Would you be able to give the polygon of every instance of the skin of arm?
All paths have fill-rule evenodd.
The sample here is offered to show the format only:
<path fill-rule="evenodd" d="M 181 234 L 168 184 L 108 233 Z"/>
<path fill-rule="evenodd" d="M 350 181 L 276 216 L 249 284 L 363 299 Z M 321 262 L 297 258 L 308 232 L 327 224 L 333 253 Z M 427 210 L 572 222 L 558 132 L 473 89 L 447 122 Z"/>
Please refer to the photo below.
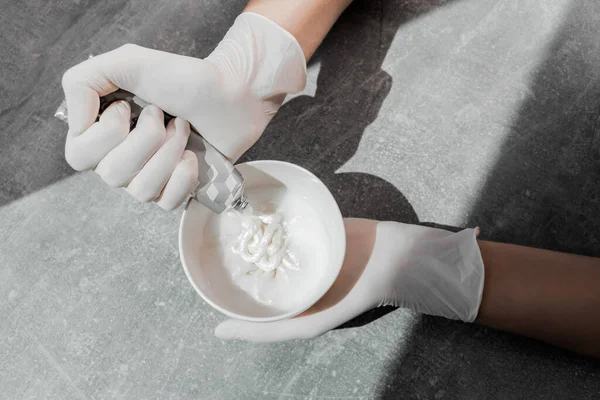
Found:
<path fill-rule="evenodd" d="M 538 339 L 582 354 L 600 358 L 600 258 L 596 258 L 500 243 L 478 241 L 485 267 L 485 278 L 482 302 L 479 311 L 477 322 L 493 328 Z"/>
<path fill-rule="evenodd" d="M 337 19 L 352 1 L 349 0 L 250 0 L 244 11 L 251 12 L 262 15 L 273 21 L 292 34 L 299 43 L 307 60 L 312 56 Z"/>

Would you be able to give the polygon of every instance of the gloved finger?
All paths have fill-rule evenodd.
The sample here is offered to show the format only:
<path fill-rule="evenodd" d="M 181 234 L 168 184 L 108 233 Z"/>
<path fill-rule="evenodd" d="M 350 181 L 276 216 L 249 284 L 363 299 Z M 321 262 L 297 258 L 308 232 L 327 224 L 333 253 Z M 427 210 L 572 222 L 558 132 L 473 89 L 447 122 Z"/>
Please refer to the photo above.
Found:
<path fill-rule="evenodd" d="M 189 150 L 185 150 L 180 162 L 176 166 L 161 194 L 157 202 L 160 207 L 166 210 L 172 210 L 180 206 L 186 200 L 198 181 L 198 160 L 196 154 Z"/>
<path fill-rule="evenodd" d="M 101 116 L 99 121 L 95 123 L 82 134 L 77 134 L 70 129 L 67 138 L 65 149 L 65 157 L 68 163 L 76 170 L 80 171 L 94 168 L 109 152 L 123 141 L 129 133 L 130 119 L 131 110 L 129 104 L 125 101 L 120 101 L 109 106 Z"/>
<path fill-rule="evenodd" d="M 188 122 L 180 118 L 175 118 L 168 123 L 166 130 L 166 135 L 167 139 L 164 143 L 148 161 L 137 175 L 131 181 L 127 187 L 127 191 L 140 202 L 147 202 L 155 200 L 160 194 L 179 161 L 183 155 L 190 132 L 190 127 Z"/>
<path fill-rule="evenodd" d="M 136 94 L 149 103 L 159 104 L 163 110 L 175 115 L 182 115 L 174 108 L 181 107 L 181 102 L 176 100 L 181 96 L 181 81 L 197 82 L 196 77 L 203 74 L 202 68 L 210 68 L 201 62 L 190 64 L 192 58 L 146 48 L 132 44 L 126 44 L 116 49 L 91 58 L 69 69 L 63 76 L 62 83 L 68 108 L 69 128 L 76 135 L 80 134 L 93 124 L 98 114 L 100 96 L 104 96 L 121 88 Z M 189 67 L 178 69 L 177 74 L 173 74 L 173 66 L 178 63 Z"/>
<path fill-rule="evenodd" d="M 100 162 L 94 171 L 109 185 L 115 187 L 121 187 L 127 185 L 133 178 L 143 167 L 150 158 L 162 145 L 166 138 L 166 131 L 164 125 L 164 114 L 156 105 L 149 105 L 142 110 L 138 119 L 136 127 L 125 139 L 125 140 L 107 154 Z"/>
<path fill-rule="evenodd" d="M 68 110 L 69 129 L 75 136 L 81 134 L 93 124 L 98 114 L 99 108 L 99 97 L 104 96 L 121 88 L 132 91 L 133 81 L 139 72 L 143 57 L 136 49 L 140 46 L 124 45 L 117 49 L 91 58 L 67 70 L 63 76 L 62 83 Z"/>
<path fill-rule="evenodd" d="M 225 340 L 243 340 L 255 342 L 274 342 L 298 339 L 310 339 L 321 335 L 337 327 L 363 313 L 372 307 L 355 297 L 347 297 L 334 306 L 323 311 L 308 315 L 285 320 L 268 323 L 256 323 L 230 319 L 223 322 L 216 327 L 215 334 L 218 338 Z"/>

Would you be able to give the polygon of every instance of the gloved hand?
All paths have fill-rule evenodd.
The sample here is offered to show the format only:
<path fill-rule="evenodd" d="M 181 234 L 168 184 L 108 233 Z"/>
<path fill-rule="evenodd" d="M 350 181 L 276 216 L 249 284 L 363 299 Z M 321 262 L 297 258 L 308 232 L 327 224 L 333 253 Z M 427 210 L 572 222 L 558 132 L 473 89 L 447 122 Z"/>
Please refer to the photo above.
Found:
<path fill-rule="evenodd" d="M 234 162 L 257 140 L 288 94 L 302 91 L 306 80 L 306 64 L 302 49 L 292 35 L 265 17 L 252 13 L 242 13 L 217 47 L 205 60 L 167 53 L 130 44 L 90 59 L 68 70 L 63 77 L 63 87 L 67 103 L 69 122 L 65 153 L 68 163 L 76 170 L 94 169 L 111 186 L 125 187 L 135 198 L 143 202 L 161 199 L 159 204 L 166 208 L 174 208 L 184 200 L 193 188 L 198 176 L 198 165 L 195 153 L 184 150 L 189 130 L 185 119 L 218 150 Z M 105 111 L 98 122 L 99 98 L 119 88 L 132 92 L 153 106 L 148 106 L 139 117 L 137 127 L 129 133 L 130 108 L 126 102 L 114 104 Z M 162 110 L 180 118 L 171 128 L 164 129 Z"/>
<path fill-rule="evenodd" d="M 254 323 L 237 320 L 226 320 L 215 329 L 216 336 L 222 339 L 239 339 L 260 342 L 266 342 L 312 338 L 320 335 L 375 307 L 389 305 L 409 308 L 422 313 L 471 322 L 475 320 L 481 301 L 484 277 L 484 266 L 476 239 L 477 231 L 470 228 L 457 233 L 438 229 L 394 222 L 382 222 L 360 219 L 345 219 L 347 245 L 345 260 L 339 276 L 330 290 L 315 306 L 296 318 L 268 323 Z"/>

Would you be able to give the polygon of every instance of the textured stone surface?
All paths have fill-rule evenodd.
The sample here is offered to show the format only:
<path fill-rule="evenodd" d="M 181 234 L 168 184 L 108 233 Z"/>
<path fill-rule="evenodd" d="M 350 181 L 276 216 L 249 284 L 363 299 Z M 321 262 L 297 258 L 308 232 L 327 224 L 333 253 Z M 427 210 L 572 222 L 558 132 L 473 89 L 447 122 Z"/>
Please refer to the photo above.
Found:
<path fill-rule="evenodd" d="M 222 318 L 195 294 L 179 265 L 177 235 L 180 211 L 167 213 L 152 205 L 138 205 L 122 191 L 106 188 L 93 173 L 73 174 L 63 159 L 65 124 L 50 117 L 61 100 L 60 73 L 85 57 L 130 42 L 199 57 L 209 54 L 243 6 L 243 1 L 4 1 L 0 1 L 0 279 L 0 399 L 184 399 L 373 398 L 496 399 L 596 398 L 600 390 L 600 369 L 597 363 L 533 341 L 478 327 L 396 310 L 362 326 L 336 330 L 316 340 L 267 345 L 222 342 L 212 337 L 213 328 Z M 283 159 L 307 167 L 326 181 L 346 215 L 455 226 L 481 226 L 485 238 L 600 256 L 600 145 L 597 139 L 600 110 L 600 3 L 594 0 L 456 0 L 372 1 L 357 2 L 336 26 L 311 63 L 308 94 L 290 99 L 245 159 Z"/>

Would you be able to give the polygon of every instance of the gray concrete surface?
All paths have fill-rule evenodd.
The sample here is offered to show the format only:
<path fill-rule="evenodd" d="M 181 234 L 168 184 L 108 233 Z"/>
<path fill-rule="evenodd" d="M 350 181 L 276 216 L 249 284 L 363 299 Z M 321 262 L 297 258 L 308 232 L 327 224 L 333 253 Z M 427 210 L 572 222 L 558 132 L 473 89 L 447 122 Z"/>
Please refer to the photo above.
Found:
<path fill-rule="evenodd" d="M 266 345 L 221 342 L 211 335 L 221 318 L 195 294 L 181 270 L 177 249 L 177 228 L 181 211 L 167 213 L 151 205 L 138 205 L 120 190 L 107 189 L 93 173 L 74 174 L 63 160 L 65 125 L 50 117 L 61 99 L 60 75 L 69 65 L 127 42 L 200 57 L 208 54 L 243 7 L 243 1 L 0 1 L 0 359 L 0 399 L 277 399 L 281 398 L 566 399 L 597 398 L 600 391 L 600 369 L 598 363 L 540 343 L 480 327 L 417 315 L 406 310 L 372 314 L 315 340 Z M 360 216 L 458 227 L 480 225 L 485 238 L 600 256 L 600 142 L 597 138 L 600 109 L 600 3 L 594 0 L 358 1 L 340 21 L 312 61 L 310 90 L 288 102 L 245 159 L 282 159 L 304 165 L 329 184 L 346 216 Z"/>

